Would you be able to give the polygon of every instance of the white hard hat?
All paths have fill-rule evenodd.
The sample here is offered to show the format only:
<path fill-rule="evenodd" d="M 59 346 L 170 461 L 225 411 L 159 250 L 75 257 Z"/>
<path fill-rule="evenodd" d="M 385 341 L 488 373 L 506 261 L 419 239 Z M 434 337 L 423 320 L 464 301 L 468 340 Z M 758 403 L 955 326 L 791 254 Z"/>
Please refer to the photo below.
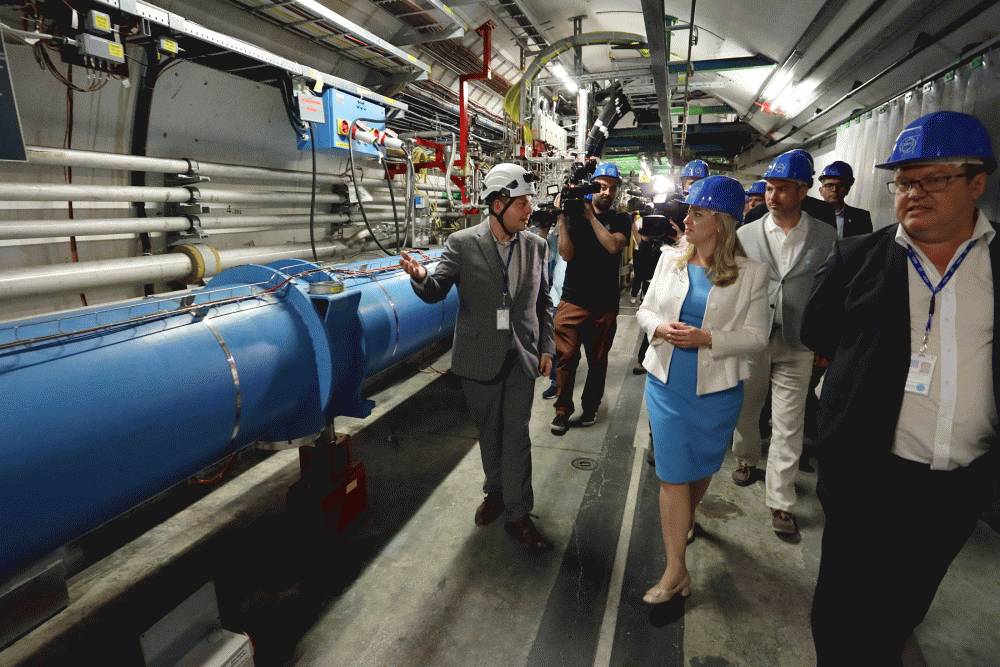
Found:
<path fill-rule="evenodd" d="M 535 183 L 537 179 L 534 173 L 518 165 L 511 163 L 502 163 L 496 165 L 487 173 L 482 182 L 481 200 L 485 202 L 489 201 L 496 195 L 511 198 L 526 195 L 536 195 Z"/>

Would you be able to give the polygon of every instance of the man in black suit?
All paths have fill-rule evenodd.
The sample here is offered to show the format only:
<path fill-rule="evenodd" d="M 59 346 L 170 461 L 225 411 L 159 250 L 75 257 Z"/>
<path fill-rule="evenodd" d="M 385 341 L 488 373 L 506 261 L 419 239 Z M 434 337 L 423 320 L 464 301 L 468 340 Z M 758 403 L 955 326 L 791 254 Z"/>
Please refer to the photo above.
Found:
<path fill-rule="evenodd" d="M 845 199 L 855 181 L 852 168 L 844 161 L 835 161 L 825 167 L 818 178 L 821 184 L 820 191 L 822 198 L 834 207 L 836 218 L 836 226 L 839 239 L 870 233 L 874 230 L 869 211 L 847 205 Z"/>
<path fill-rule="evenodd" d="M 818 179 L 821 183 L 820 193 L 824 200 L 834 208 L 835 216 L 835 223 L 838 239 L 871 233 L 873 228 L 869 211 L 847 205 L 845 199 L 855 181 L 851 166 L 844 161 L 834 161 L 823 169 Z M 815 390 L 824 374 L 827 360 L 817 356 L 807 395 L 805 430 L 807 438 L 813 442 L 816 438 L 816 418 L 818 406 Z M 808 460 L 805 454 L 803 459 Z"/>
<path fill-rule="evenodd" d="M 900 224 L 839 242 L 817 276 L 801 329 L 802 341 L 817 353 L 832 359 L 823 388 L 819 413 L 820 465 L 818 492 L 826 517 L 819 574 L 813 605 L 812 624 L 819 665 L 869 664 L 900 665 L 902 646 L 925 615 L 950 564 L 972 532 L 997 476 L 1000 369 L 1000 291 L 993 288 L 1000 275 L 1000 245 L 996 228 L 975 206 L 997 164 L 986 131 L 975 117 L 953 112 L 937 112 L 917 119 L 899 134 L 890 158 L 878 168 L 894 169 L 894 180 L 888 183 Z"/>

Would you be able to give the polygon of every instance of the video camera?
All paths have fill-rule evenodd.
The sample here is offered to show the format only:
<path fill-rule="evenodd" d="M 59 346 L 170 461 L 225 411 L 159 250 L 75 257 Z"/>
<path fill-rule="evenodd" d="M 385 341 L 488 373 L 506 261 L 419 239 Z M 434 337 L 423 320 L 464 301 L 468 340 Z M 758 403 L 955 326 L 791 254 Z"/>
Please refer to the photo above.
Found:
<path fill-rule="evenodd" d="M 650 199 L 643 190 L 628 190 L 627 194 L 632 195 L 627 204 L 629 212 L 638 212 L 642 218 L 639 227 L 639 234 L 650 239 L 667 243 L 673 244 L 677 236 L 677 230 L 669 221 L 673 221 L 678 227 L 683 228 L 683 220 L 687 214 L 688 206 L 678 195 L 671 196 L 663 194 L 654 195 Z"/>
<path fill-rule="evenodd" d="M 589 161 L 585 163 L 574 163 L 568 179 L 561 188 L 557 185 L 548 186 L 547 194 L 551 196 L 558 194 L 560 200 L 561 208 L 556 207 L 553 203 L 544 204 L 531 214 L 530 223 L 542 228 L 548 228 L 552 226 L 559 215 L 564 214 L 570 217 L 582 217 L 584 208 L 584 197 L 589 194 L 594 194 L 600 192 L 601 188 L 600 184 L 590 182 L 589 179 L 594 172 L 597 162 Z"/>

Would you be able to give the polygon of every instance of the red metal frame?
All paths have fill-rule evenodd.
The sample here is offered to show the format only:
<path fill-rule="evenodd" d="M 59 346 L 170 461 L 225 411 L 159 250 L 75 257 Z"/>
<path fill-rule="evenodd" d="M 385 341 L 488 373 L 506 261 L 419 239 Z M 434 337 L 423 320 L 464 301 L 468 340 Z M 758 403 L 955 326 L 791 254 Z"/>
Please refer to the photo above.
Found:
<path fill-rule="evenodd" d="M 460 135 L 459 139 L 460 153 L 459 158 L 453 161 L 453 167 L 457 167 L 460 175 L 451 174 L 451 180 L 460 190 L 463 207 L 467 213 L 473 214 L 478 213 L 478 209 L 469 207 L 470 198 L 464 173 L 467 165 L 470 124 L 468 113 L 468 102 L 465 94 L 466 82 L 491 78 L 492 32 L 495 25 L 489 21 L 476 28 L 476 32 L 483 38 L 483 64 L 480 70 L 460 75 L 459 82 L 459 113 Z M 435 150 L 435 157 L 433 161 L 425 161 L 413 164 L 417 172 L 422 169 L 435 168 L 447 173 L 447 165 L 444 155 L 444 144 L 421 138 L 417 138 L 413 141 L 418 145 Z M 405 173 L 406 167 L 402 165 L 389 165 L 390 176 Z"/>

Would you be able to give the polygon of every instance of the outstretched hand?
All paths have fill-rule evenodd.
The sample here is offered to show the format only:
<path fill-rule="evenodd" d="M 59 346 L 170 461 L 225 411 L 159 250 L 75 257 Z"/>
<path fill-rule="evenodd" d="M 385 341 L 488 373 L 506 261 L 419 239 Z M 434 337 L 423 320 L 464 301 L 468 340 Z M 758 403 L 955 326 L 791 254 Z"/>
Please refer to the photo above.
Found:
<path fill-rule="evenodd" d="M 400 266 L 409 276 L 418 281 L 422 281 L 427 276 L 427 272 L 426 268 L 414 259 L 406 252 L 401 252 L 400 257 Z"/>

